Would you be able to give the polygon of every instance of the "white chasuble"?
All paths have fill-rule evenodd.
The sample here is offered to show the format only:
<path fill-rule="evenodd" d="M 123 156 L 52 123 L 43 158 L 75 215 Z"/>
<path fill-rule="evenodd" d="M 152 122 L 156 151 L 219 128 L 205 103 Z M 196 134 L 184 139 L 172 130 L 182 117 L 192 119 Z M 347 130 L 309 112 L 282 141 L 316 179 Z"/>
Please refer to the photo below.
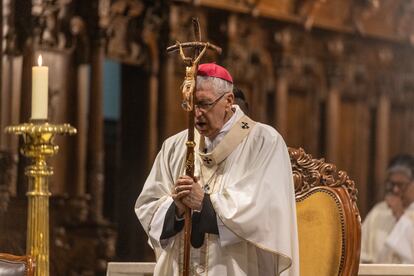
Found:
<path fill-rule="evenodd" d="M 234 116 L 238 118 L 230 130 L 211 152 L 204 153 L 204 137 L 200 137 L 196 149 L 198 153 L 195 166 L 195 175 L 210 198 L 217 216 L 219 235 L 205 234 L 204 244 L 199 249 L 191 248 L 190 270 L 192 275 L 265 276 L 269 275 L 299 276 L 299 259 L 294 188 L 290 161 L 286 146 L 281 136 L 272 127 L 251 121 L 238 107 Z M 168 240 L 159 240 L 166 211 L 172 203 L 171 192 L 177 178 L 185 172 L 184 164 L 186 151 L 187 130 L 166 139 L 156 159 L 142 191 L 136 203 L 135 210 L 138 217 L 149 237 L 149 242 L 156 252 L 157 262 L 154 275 L 170 275 L 179 276 L 182 270 L 183 246 L 183 231 Z"/>
<path fill-rule="evenodd" d="M 403 264 L 414 264 L 414 202 L 405 210 L 403 215 L 397 221 L 393 215 L 385 200 L 375 205 L 366 218 L 362 226 L 362 236 L 361 259 L 362 262 Z"/>

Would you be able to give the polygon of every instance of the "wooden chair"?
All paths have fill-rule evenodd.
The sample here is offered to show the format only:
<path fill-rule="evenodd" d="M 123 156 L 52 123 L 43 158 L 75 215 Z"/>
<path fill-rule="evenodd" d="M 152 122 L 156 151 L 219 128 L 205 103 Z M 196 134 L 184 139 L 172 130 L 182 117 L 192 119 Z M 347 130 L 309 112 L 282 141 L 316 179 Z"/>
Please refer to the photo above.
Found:
<path fill-rule="evenodd" d="M 18 256 L 4 253 L 0 253 L 0 276 L 34 276 L 34 262 L 31 256 Z"/>
<path fill-rule="evenodd" d="M 358 274 L 361 232 L 361 221 L 356 202 L 357 191 L 353 182 L 344 171 L 337 171 L 335 165 L 326 163 L 323 159 L 319 160 L 313 158 L 302 149 L 289 148 L 295 187 L 299 241 L 300 266 L 301 276 L 332 276 L 336 275 L 351 276 Z"/>

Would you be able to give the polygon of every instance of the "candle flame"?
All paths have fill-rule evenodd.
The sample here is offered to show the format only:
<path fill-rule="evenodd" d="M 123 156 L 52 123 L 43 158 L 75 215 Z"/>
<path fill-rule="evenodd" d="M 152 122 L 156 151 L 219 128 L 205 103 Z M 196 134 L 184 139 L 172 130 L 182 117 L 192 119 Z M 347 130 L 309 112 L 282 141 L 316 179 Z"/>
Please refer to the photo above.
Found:
<path fill-rule="evenodd" d="M 39 55 L 38 60 L 38 66 L 42 66 L 42 57 L 43 56 Z"/>

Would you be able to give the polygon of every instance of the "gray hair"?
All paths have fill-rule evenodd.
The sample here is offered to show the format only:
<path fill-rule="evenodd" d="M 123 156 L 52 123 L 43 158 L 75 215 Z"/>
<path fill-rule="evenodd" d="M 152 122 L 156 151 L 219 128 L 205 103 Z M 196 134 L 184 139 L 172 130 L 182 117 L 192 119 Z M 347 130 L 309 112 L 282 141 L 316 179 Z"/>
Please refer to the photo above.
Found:
<path fill-rule="evenodd" d="M 220 96 L 226 93 L 234 91 L 233 90 L 233 84 L 225 80 L 219 78 L 206 76 L 197 76 L 197 90 L 213 90 L 216 95 L 216 96 Z"/>
<path fill-rule="evenodd" d="M 400 172 L 405 174 L 405 175 L 411 179 L 413 178 L 414 174 L 414 158 L 412 155 L 406 154 L 400 154 L 402 155 L 398 155 L 392 159 L 388 167 L 387 172 L 390 173 Z"/>

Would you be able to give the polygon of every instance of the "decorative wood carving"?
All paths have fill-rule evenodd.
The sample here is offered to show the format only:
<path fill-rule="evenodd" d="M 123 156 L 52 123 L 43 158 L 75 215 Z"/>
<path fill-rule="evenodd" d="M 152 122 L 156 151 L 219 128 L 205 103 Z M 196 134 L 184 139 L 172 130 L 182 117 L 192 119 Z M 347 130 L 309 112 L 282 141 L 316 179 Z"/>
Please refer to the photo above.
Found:
<path fill-rule="evenodd" d="M 350 16 L 351 20 L 351 22 L 356 30 L 360 33 L 363 34 L 366 32 L 364 24 L 364 22 L 377 12 L 380 8 L 380 0 L 352 0 Z"/>
<path fill-rule="evenodd" d="M 233 0 L 233 2 L 237 5 L 241 5 L 239 6 L 246 7 L 253 15 L 257 15 L 258 11 L 257 8 L 261 1 L 262 0 Z"/>
<path fill-rule="evenodd" d="M 7 55 L 15 55 L 21 52 L 21 49 L 18 49 L 17 40 L 18 33 L 16 32 L 15 19 L 15 15 L 14 11 L 15 7 L 15 1 L 9 0 L 3 0 L 3 24 L 4 24 L 3 28 L 4 32 L 3 34 L 5 43 L 4 46 L 4 53 Z"/>
<path fill-rule="evenodd" d="M 395 15 L 393 16 L 395 21 L 396 30 L 398 35 L 405 38 L 412 44 L 414 44 L 414 26 L 413 28 L 414 20 L 414 2 L 412 1 L 402 1 Z"/>
<path fill-rule="evenodd" d="M 255 119 L 266 122 L 267 120 L 267 112 L 266 103 L 268 94 L 273 93 L 275 89 L 274 76 L 273 58 L 268 49 L 268 45 L 265 41 L 269 41 L 269 33 L 263 30 L 261 25 L 246 18 L 239 17 L 236 15 L 229 16 L 228 27 L 229 45 L 228 50 L 228 54 L 226 58 L 226 65 L 231 68 L 231 72 L 236 84 L 240 87 L 248 88 L 244 92 L 246 93 L 247 99 L 251 107 L 250 113 Z M 257 44 L 257 41 L 262 41 L 263 43 Z"/>
<path fill-rule="evenodd" d="M 348 192 L 356 209 L 357 191 L 354 181 L 350 179 L 346 172 L 337 170 L 335 164 L 325 163 L 324 159 L 314 159 L 310 154 L 306 154 L 302 148 L 297 149 L 289 148 L 289 152 L 292 165 L 292 169 L 295 187 L 295 194 L 300 195 L 306 193 L 313 188 L 319 186 L 324 186 L 333 188 L 338 187 L 344 187 Z"/>
<path fill-rule="evenodd" d="M 85 38 L 84 29 L 84 23 L 82 19 L 74 14 L 74 0 L 53 0 L 49 1 L 41 0 L 33 0 L 32 13 L 34 20 L 33 35 L 35 47 L 46 49 L 65 50 L 73 50 L 76 45 L 76 37 L 82 33 Z"/>
<path fill-rule="evenodd" d="M 145 5 L 143 1 L 129 0 L 117 0 L 110 6 L 109 23 L 106 31 L 108 37 L 106 47 L 107 56 L 113 59 L 118 60 L 124 63 L 131 64 L 141 65 L 148 60 L 148 53 L 142 42 L 142 38 L 140 22 L 140 18 L 145 15 Z"/>
<path fill-rule="evenodd" d="M 298 3 L 298 12 L 299 16 L 303 18 L 304 26 L 306 30 L 310 30 L 314 24 L 315 18 L 316 15 L 321 6 L 327 2 L 327 0 L 299 0 Z"/>
<path fill-rule="evenodd" d="M 0 151 L 0 213 L 3 213 L 7 211 L 9 202 L 10 200 L 10 182 L 12 178 L 12 169 L 15 165 L 16 163 L 11 153 L 7 151 Z"/>
<path fill-rule="evenodd" d="M 91 224 L 88 220 L 89 206 L 90 196 L 69 197 L 56 197 L 52 198 L 51 219 L 53 223 L 52 227 L 51 258 L 51 275 L 92 275 L 106 272 L 106 265 L 107 261 L 113 259 L 115 255 L 115 248 L 116 233 L 111 225 L 107 224 Z"/>
<path fill-rule="evenodd" d="M 326 47 L 330 56 L 326 64 L 327 71 L 326 73 L 328 81 L 329 89 L 338 89 L 339 93 L 343 89 L 344 81 L 344 69 L 345 71 L 344 65 L 345 47 L 343 39 L 340 37 L 336 37 L 326 42 Z"/>

